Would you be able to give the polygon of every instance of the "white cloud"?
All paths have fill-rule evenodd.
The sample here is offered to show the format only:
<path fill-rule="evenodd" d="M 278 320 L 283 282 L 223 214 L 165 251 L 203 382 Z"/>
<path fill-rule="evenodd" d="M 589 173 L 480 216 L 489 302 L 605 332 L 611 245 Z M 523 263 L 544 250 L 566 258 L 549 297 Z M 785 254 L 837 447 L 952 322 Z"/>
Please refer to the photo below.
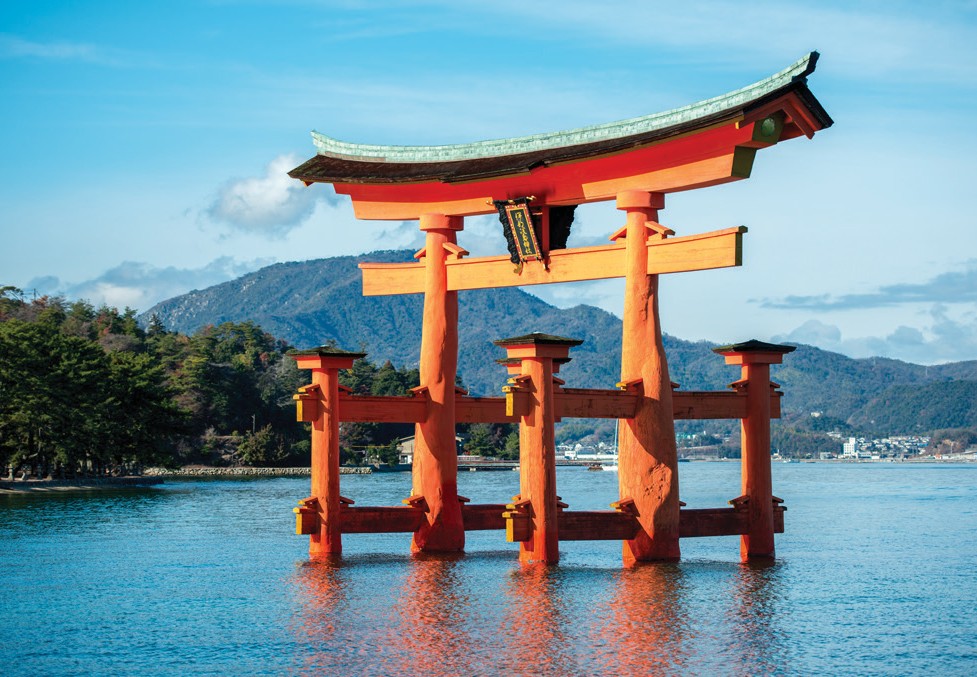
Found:
<path fill-rule="evenodd" d="M 916 327 L 901 325 L 886 335 L 876 336 L 845 337 L 838 326 L 815 319 L 809 320 L 789 333 L 771 337 L 772 341 L 805 343 L 858 358 L 876 356 L 888 357 L 920 364 L 930 364 L 955 361 L 971 360 L 977 352 L 977 313 L 970 309 L 955 313 L 942 304 L 934 304 L 923 319 L 921 325 Z"/>
<path fill-rule="evenodd" d="M 249 261 L 239 261 L 225 256 L 214 260 L 201 268 L 193 269 L 183 269 L 172 266 L 160 268 L 146 263 L 127 261 L 103 273 L 94 279 L 73 283 L 51 276 L 38 277 L 27 283 L 25 291 L 30 292 L 36 290 L 38 294 L 61 295 L 71 299 L 84 299 L 96 306 L 104 304 L 121 308 L 126 306 L 141 310 L 145 310 L 161 301 L 194 289 L 204 288 L 230 280 L 274 262 L 270 259 L 256 259 Z"/>
<path fill-rule="evenodd" d="M 270 161 L 263 176 L 232 180 L 223 186 L 206 212 L 213 220 L 227 225 L 236 230 L 263 235 L 270 238 L 280 238 L 299 225 L 313 213 L 317 201 L 327 194 L 322 190 L 309 190 L 300 182 L 289 177 L 287 173 L 301 162 L 295 155 L 281 155 Z"/>

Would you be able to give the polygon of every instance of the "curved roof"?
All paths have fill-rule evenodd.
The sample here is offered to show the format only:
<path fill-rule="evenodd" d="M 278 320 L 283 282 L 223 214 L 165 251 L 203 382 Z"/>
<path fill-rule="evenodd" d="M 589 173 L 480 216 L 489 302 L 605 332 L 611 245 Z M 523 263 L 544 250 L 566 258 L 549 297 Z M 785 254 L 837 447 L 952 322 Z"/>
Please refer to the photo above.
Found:
<path fill-rule="evenodd" d="M 829 127 L 833 122 L 806 86 L 806 77 L 814 71 L 819 53 L 812 52 L 781 71 L 751 85 L 717 97 L 672 110 L 620 121 L 553 133 L 461 144 L 433 146 L 404 146 L 357 144 L 340 141 L 316 132 L 311 133 L 319 154 L 288 173 L 291 177 L 308 182 L 387 184 L 429 181 L 458 182 L 501 176 L 555 163 L 577 160 L 633 148 L 741 117 L 771 101 L 793 92 L 820 128 Z"/>

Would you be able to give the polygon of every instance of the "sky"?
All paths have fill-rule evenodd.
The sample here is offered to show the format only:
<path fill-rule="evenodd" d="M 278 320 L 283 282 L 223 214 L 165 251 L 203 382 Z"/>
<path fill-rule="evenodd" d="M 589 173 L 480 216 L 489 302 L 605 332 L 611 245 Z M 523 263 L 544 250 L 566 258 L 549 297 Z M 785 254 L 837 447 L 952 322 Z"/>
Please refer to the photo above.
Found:
<path fill-rule="evenodd" d="M 884 356 L 925 364 L 977 359 L 977 241 L 973 201 L 977 139 L 977 2 L 751 2 L 557 1 L 343 2 L 312 1 L 10 2 L 0 10 L 0 285 L 145 311 L 160 300 L 222 282 L 272 263 L 422 246 L 415 222 L 356 222 L 349 199 L 320 184 L 306 188 L 285 173 L 316 153 L 309 134 L 312 128 L 344 141 L 401 145 L 462 143 L 561 130 L 663 111 L 732 91 L 780 70 L 814 49 L 822 55 L 809 86 L 836 122 L 827 130 L 760 151 L 749 180 L 667 196 L 659 221 L 682 235 L 746 225 L 743 267 L 663 276 L 660 301 L 663 331 L 683 339 L 731 342 L 754 339 L 808 343 L 855 357 Z M 557 306 L 591 303 L 619 315 L 624 302 L 622 280 L 525 288 Z M 569 245 L 602 244 L 624 221 L 611 202 L 580 207 Z M 467 218 L 458 242 L 477 256 L 505 252 L 495 217 Z"/>

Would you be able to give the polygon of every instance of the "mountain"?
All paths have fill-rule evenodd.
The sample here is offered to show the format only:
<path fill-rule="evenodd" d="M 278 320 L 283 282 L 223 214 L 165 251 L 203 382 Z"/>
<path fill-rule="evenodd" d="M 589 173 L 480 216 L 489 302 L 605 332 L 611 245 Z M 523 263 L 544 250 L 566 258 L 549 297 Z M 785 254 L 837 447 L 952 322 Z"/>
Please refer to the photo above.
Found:
<path fill-rule="evenodd" d="M 340 348 L 365 351 L 375 363 L 390 359 L 396 366 L 415 366 L 420 348 L 423 295 L 362 296 L 359 262 L 402 262 L 412 260 L 408 251 L 378 251 L 369 254 L 272 265 L 228 282 L 161 302 L 140 317 L 144 323 L 155 313 L 168 329 L 190 334 L 205 325 L 250 319 L 272 334 L 300 348 L 313 347 L 333 339 Z M 977 407 L 960 406 L 957 400 L 977 386 L 977 360 L 926 367 L 885 358 L 855 359 L 802 344 L 771 371 L 773 379 L 784 387 L 783 412 L 798 415 L 817 411 L 868 430 L 907 432 L 944 427 L 977 427 Z M 560 310 L 517 288 L 459 292 L 459 372 L 473 395 L 498 394 L 507 374 L 495 361 L 505 355 L 491 341 L 536 331 L 582 339 L 584 343 L 570 352 L 573 360 L 560 371 L 569 386 L 612 388 L 619 377 L 621 319 L 598 308 L 582 305 Z M 665 335 L 671 378 L 685 389 L 721 389 L 738 378 L 738 371 L 712 352 L 717 343 L 691 342 Z M 917 413 L 911 422 L 904 417 Z"/>

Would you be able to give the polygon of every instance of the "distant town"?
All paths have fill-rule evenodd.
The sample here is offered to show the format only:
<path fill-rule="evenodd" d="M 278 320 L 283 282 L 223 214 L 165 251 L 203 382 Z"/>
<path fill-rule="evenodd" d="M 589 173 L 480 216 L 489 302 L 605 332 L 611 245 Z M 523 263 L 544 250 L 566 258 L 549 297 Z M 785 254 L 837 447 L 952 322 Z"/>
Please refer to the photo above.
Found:
<path fill-rule="evenodd" d="M 908 435 L 877 438 L 859 437 L 847 437 L 837 432 L 828 432 L 827 436 L 837 441 L 837 451 L 824 450 L 818 453 L 817 457 L 809 460 L 861 462 L 859 461 L 906 461 L 910 460 L 977 461 L 977 448 L 962 445 L 947 452 L 932 454 L 924 453 L 931 441 L 930 436 Z M 678 455 L 681 460 L 723 460 L 733 458 L 738 454 L 731 454 L 731 438 L 723 438 L 723 444 L 696 445 L 696 435 L 676 435 L 679 444 Z M 557 445 L 557 455 L 568 460 L 602 462 L 616 458 L 616 451 L 613 444 L 599 442 L 595 444 L 574 443 Z M 771 458 L 776 461 L 793 462 L 796 458 L 783 456 L 775 449 Z"/>

